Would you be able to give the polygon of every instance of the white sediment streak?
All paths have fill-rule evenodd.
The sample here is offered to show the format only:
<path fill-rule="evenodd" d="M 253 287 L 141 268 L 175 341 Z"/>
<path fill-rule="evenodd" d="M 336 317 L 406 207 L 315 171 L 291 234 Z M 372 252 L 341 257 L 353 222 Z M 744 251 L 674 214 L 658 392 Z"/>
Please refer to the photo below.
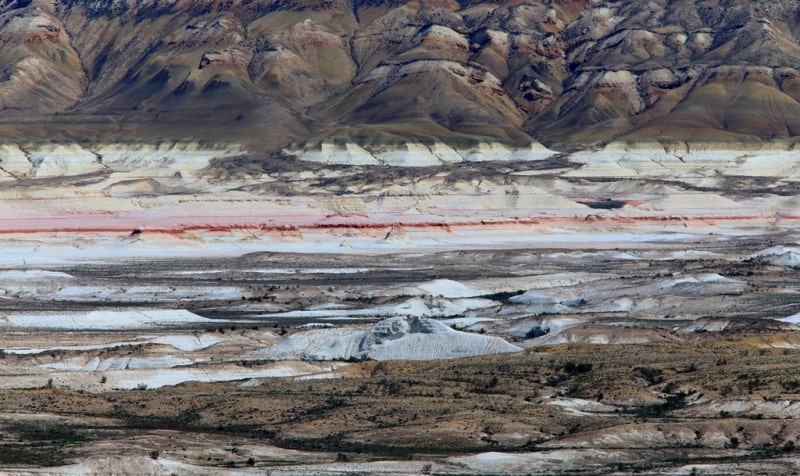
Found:
<path fill-rule="evenodd" d="M 105 311 L 51 313 L 47 312 L 37 313 L 0 313 L 0 327 L 50 329 L 89 330 L 113 330 L 155 328 L 195 324 L 211 323 L 215 321 L 197 315 L 185 310 L 109 310 Z"/>

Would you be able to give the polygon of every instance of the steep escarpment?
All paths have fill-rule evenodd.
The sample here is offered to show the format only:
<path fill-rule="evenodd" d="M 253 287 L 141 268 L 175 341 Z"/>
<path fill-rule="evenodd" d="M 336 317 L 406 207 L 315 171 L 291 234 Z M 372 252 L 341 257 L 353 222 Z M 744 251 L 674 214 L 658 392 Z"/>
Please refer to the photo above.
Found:
<path fill-rule="evenodd" d="M 182 1 L 139 2 L 110 0 L 48 2 L 8 0 L 0 3 L 0 137 L 32 140 L 153 142 L 202 140 L 254 143 L 270 149 L 339 140 L 356 143 L 450 142 L 495 141 L 518 145 L 538 141 L 555 150 L 578 149 L 614 141 L 709 142 L 756 144 L 778 139 L 793 142 L 800 134 L 800 73 L 795 67 L 800 61 L 800 6 L 791 1 L 622 2 L 545 0 L 479 2 L 462 0 L 333 0 L 322 2 L 279 0 Z"/>

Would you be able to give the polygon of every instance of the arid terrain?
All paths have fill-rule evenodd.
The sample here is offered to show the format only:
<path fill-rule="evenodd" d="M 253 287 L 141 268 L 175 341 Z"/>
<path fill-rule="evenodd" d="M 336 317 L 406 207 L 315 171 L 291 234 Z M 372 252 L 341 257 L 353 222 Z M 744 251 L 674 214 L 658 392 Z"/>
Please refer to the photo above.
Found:
<path fill-rule="evenodd" d="M 800 126 L 798 77 L 800 5 L 792 1 L 558 1 L 344 0 L 86 1 L 0 0 L 0 471 L 4 474 L 758 474 L 800 474 L 800 373 Z"/>
<path fill-rule="evenodd" d="M 796 183 L 788 153 L 779 168 L 749 166 L 770 152 L 726 159 L 733 151 L 679 160 L 668 172 L 642 152 L 578 154 L 530 160 L 485 161 L 423 167 L 327 164 L 284 156 L 260 158 L 235 151 L 159 151 L 164 166 L 133 169 L 134 159 L 116 159 L 105 171 L 6 180 L 1 251 L 0 461 L 4 470 L 25 473 L 93 472 L 329 474 L 339 473 L 442 474 L 754 473 L 794 474 L 800 465 L 793 449 L 800 432 L 792 422 L 800 407 L 796 360 L 800 352 L 800 253 Z M 625 174 L 635 159 L 639 174 Z"/>

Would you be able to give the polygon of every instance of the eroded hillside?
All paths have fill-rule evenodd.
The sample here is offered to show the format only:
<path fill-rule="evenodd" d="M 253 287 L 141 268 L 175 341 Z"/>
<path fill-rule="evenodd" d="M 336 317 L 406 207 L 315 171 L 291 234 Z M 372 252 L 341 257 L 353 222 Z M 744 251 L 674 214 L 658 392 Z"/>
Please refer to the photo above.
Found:
<path fill-rule="evenodd" d="M 331 136 L 361 141 L 395 143 L 411 137 L 461 143 L 483 137 L 519 144 L 535 139 L 557 150 L 574 149 L 618 139 L 633 141 L 743 142 L 748 144 L 800 136 L 800 78 L 799 5 L 787 0 L 748 1 L 640 2 L 538 0 L 481 2 L 464 0 L 334 0 L 318 2 L 295 0 L 140 1 L 0 1 L 0 134 L 5 137 L 73 141 L 188 139 L 255 142 L 276 149 L 293 141 L 308 142 Z"/>

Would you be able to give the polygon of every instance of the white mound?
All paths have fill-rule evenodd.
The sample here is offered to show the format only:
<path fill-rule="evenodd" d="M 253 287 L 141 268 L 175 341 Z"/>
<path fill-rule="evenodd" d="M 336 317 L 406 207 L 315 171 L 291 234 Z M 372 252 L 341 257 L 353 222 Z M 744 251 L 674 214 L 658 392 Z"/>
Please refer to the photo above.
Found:
<path fill-rule="evenodd" d="M 800 248 L 795 248 L 783 246 L 774 246 L 763 250 L 756 254 L 759 256 L 771 256 L 782 255 L 788 253 L 800 253 Z"/>
<path fill-rule="evenodd" d="M 510 301 L 516 304 L 532 304 L 549 305 L 553 305 L 557 303 L 557 301 L 551 297 L 544 294 L 533 291 L 528 291 L 523 294 L 511 297 Z"/>
<path fill-rule="evenodd" d="M 785 322 L 793 324 L 800 324 L 800 313 L 783 318 L 777 319 L 778 321 Z"/>
<path fill-rule="evenodd" d="M 790 251 L 783 254 L 774 256 L 769 260 L 770 264 L 778 266 L 790 267 L 795 268 L 800 268 L 800 253 L 796 253 Z"/>
<path fill-rule="evenodd" d="M 781 246 L 775 246 L 763 250 L 756 254 L 759 256 L 767 257 L 769 263 L 773 265 L 796 268 L 800 268 L 800 248 Z"/>
<path fill-rule="evenodd" d="M 312 330 L 292 335 L 279 345 L 259 352 L 259 356 L 274 359 L 341 360 L 367 358 L 377 360 L 413 360 L 446 359 L 521 351 L 521 349 L 497 337 L 478 335 L 457 331 L 437 321 L 425 318 L 413 317 L 395 317 L 380 321 L 369 331 L 360 331 L 344 329 L 324 329 Z"/>
<path fill-rule="evenodd" d="M 702 283 L 715 283 L 738 284 L 744 284 L 744 282 L 739 280 L 734 279 L 725 277 L 715 273 L 707 273 L 705 274 L 700 274 L 696 276 L 697 280 Z"/>
<path fill-rule="evenodd" d="M 490 292 L 467 285 L 463 284 L 459 282 L 447 279 L 439 279 L 428 282 L 416 286 L 430 296 L 440 296 L 446 298 L 457 298 L 474 297 L 489 294 Z"/>

